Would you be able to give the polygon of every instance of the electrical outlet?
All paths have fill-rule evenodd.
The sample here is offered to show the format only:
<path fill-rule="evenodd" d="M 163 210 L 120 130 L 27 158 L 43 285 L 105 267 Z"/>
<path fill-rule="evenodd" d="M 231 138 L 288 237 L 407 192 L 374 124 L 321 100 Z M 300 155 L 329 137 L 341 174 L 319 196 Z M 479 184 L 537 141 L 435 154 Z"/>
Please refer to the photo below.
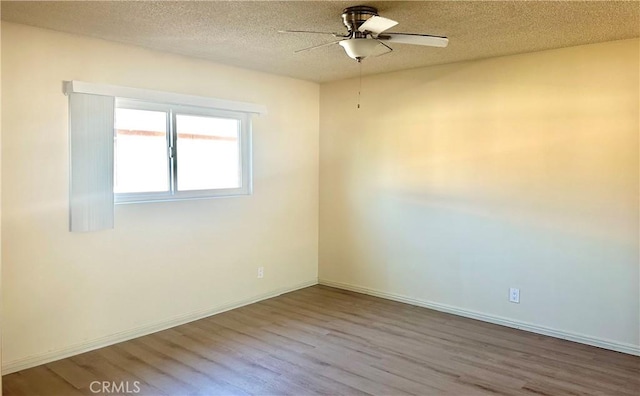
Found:
<path fill-rule="evenodd" d="M 515 303 L 519 303 L 520 301 L 520 290 L 517 288 L 510 288 L 509 295 L 509 301 Z"/>
<path fill-rule="evenodd" d="M 259 278 L 263 278 L 264 276 L 264 267 L 258 267 L 257 273 L 257 277 Z"/>

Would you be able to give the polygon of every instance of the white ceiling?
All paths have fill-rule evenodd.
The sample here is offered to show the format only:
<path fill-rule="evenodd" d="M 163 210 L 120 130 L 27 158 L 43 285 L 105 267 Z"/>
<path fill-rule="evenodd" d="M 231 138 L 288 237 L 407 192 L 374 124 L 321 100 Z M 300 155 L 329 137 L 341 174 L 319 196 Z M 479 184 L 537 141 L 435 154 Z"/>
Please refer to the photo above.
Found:
<path fill-rule="evenodd" d="M 343 8 L 354 5 L 367 5 L 377 7 L 380 15 L 401 22 L 389 32 L 420 33 L 449 36 L 450 44 L 445 49 L 395 44 L 392 54 L 364 59 L 362 70 L 364 75 L 448 63 L 636 37 L 640 36 L 640 1 L 634 1 L 375 1 L 106 1 L 51 1 L 1 1 L 2 20 L 78 34 L 206 59 L 221 63 L 319 82 L 331 81 L 357 76 L 359 71 L 357 63 L 345 55 L 341 47 L 335 45 L 297 54 L 292 51 L 332 40 L 333 36 L 280 34 L 278 30 L 290 29 L 344 32 L 340 16 Z"/>

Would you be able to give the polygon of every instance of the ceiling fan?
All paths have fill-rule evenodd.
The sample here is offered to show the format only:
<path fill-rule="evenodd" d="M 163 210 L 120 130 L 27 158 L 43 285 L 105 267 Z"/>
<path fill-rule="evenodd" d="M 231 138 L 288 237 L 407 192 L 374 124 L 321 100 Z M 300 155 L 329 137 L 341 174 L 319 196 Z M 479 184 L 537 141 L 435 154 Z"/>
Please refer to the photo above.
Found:
<path fill-rule="evenodd" d="M 383 33 L 399 23 L 395 21 L 379 16 L 376 8 L 361 5 L 344 8 L 342 15 L 342 20 L 348 31 L 344 34 L 337 33 L 295 30 L 285 30 L 279 32 L 287 33 L 329 34 L 341 39 L 295 51 L 297 53 L 336 44 L 341 46 L 349 57 L 359 62 L 366 57 L 371 56 L 381 45 L 386 49 L 385 54 L 394 50 L 385 43 L 409 44 L 436 47 L 445 47 L 449 44 L 447 37 L 422 34 L 394 33 Z"/>

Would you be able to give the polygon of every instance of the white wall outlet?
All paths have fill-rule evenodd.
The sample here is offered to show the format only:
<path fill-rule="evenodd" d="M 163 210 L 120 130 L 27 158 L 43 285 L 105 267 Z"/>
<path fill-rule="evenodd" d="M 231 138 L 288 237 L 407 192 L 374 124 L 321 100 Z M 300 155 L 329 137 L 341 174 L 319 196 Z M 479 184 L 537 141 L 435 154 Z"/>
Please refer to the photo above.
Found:
<path fill-rule="evenodd" d="M 520 290 L 517 288 L 510 288 L 509 293 L 509 301 L 515 303 L 519 303 L 520 301 Z"/>
<path fill-rule="evenodd" d="M 258 267 L 257 273 L 257 277 L 259 278 L 263 278 L 264 276 L 264 267 Z"/>

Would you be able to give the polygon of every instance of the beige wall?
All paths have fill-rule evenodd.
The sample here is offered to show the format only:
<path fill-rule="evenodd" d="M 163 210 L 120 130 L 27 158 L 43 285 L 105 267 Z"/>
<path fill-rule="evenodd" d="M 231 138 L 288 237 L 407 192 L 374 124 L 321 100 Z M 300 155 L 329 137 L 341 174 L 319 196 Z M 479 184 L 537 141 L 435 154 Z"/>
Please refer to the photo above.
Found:
<path fill-rule="evenodd" d="M 627 40 L 372 76 L 362 79 L 362 109 L 356 110 L 357 80 L 343 81 L 321 85 L 320 136 L 321 172 L 319 276 L 325 280 L 496 317 L 604 341 L 640 352 L 640 321 L 638 221 L 639 40 Z M 508 303 L 508 287 L 520 287 L 521 304 Z"/>
<path fill-rule="evenodd" d="M 128 331 L 253 298 L 317 281 L 318 201 L 318 131 L 319 85 L 98 40 L 8 23 L 2 23 L 2 157 L 3 362 L 7 368 L 47 353 L 51 354 Z M 68 171 L 67 99 L 62 93 L 62 81 L 72 79 L 198 95 L 265 104 L 270 114 L 253 119 L 254 194 L 249 197 L 116 206 L 115 230 L 89 233 L 68 233 Z M 265 279 L 257 279 L 257 266 L 265 266 Z"/>
<path fill-rule="evenodd" d="M 640 310 L 638 240 L 638 40 L 630 40 L 374 76 L 363 79 L 362 108 L 356 111 L 357 80 L 324 84 L 320 90 L 313 84 L 114 43 L 2 23 L 2 155 L 1 170 L 3 341 L 3 365 L 13 366 L 141 328 L 314 282 L 318 267 L 318 122 L 321 130 L 320 278 L 329 280 L 597 338 L 637 348 Z M 67 231 L 68 150 L 66 97 L 61 94 L 61 81 L 72 79 L 240 100 L 268 105 L 269 115 L 254 119 L 254 196 L 242 198 L 117 206 L 115 230 L 75 235 Z M 509 304 L 506 293 L 510 286 L 521 288 L 521 305 Z M 265 265 L 265 279 L 256 279 L 256 266 Z"/>
<path fill-rule="evenodd" d="M 0 225 L 1 223 L 2 214 L 1 205 L 2 177 L 1 150 L 1 145 L 2 107 L 2 93 L 1 95 L 2 89 L 2 66 L 1 68 L 2 62 L 1 50 L 2 36 L 1 32 L 2 30 L 2 24 L 0 20 Z M 1 343 L 2 337 L 3 317 L 2 312 L 2 246 L 1 226 L 0 229 L 0 366 L 1 368 L 2 356 L 2 347 Z M 0 396 L 2 395 L 2 384 L 1 369 L 0 372 Z"/>

